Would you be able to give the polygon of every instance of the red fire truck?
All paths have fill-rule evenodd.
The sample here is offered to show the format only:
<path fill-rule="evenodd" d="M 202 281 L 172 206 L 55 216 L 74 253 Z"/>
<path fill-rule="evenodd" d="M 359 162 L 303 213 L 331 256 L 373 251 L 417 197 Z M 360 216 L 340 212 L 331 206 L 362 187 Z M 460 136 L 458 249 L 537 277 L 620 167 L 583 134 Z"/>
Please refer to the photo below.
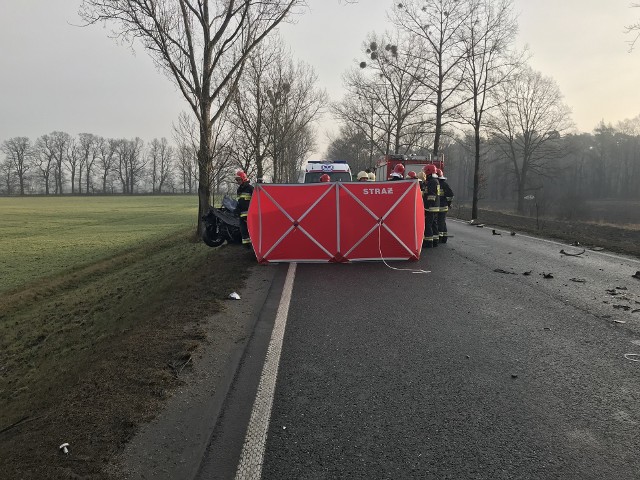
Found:
<path fill-rule="evenodd" d="M 390 154 L 382 157 L 377 162 L 375 171 L 376 181 L 385 181 L 390 179 L 396 165 L 399 163 L 404 164 L 405 170 L 404 174 L 406 178 L 409 171 L 413 171 L 419 173 L 426 164 L 433 164 L 444 172 L 444 155 L 440 155 L 437 160 L 430 155 L 424 156 L 395 154 Z"/>

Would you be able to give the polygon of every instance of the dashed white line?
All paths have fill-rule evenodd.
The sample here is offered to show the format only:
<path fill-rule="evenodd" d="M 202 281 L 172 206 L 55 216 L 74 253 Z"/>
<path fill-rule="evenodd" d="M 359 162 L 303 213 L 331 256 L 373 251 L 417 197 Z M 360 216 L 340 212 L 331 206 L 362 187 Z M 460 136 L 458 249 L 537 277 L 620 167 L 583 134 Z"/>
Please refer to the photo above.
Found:
<path fill-rule="evenodd" d="M 261 476 L 268 428 L 269 424 L 283 340 L 288 314 L 297 263 L 291 263 L 288 270 L 269 345 L 257 392 L 248 426 L 242 451 L 235 478 L 237 480 L 259 480 Z"/>

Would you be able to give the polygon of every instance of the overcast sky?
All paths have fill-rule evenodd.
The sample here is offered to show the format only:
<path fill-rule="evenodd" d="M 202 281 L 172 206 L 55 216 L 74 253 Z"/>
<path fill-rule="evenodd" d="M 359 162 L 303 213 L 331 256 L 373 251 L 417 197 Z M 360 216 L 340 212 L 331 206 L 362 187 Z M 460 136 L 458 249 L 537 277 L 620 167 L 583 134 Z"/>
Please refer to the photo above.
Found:
<path fill-rule="evenodd" d="M 99 26 L 80 28 L 77 13 L 80 0 L 0 0 L 0 141 L 16 136 L 27 136 L 33 140 L 43 134 L 59 130 L 75 135 L 84 131 L 107 137 L 141 138 L 146 141 L 162 137 L 172 138 L 172 125 L 180 111 L 186 110 L 186 103 L 167 78 L 158 72 L 142 49 L 135 54 L 108 37 L 108 32 Z M 640 9 L 629 9 L 630 0 L 514 0 L 520 27 L 519 44 L 528 45 L 533 56 L 530 63 L 534 68 L 555 79 L 573 112 L 573 118 L 579 132 L 591 132 L 600 120 L 613 123 L 640 115 L 640 48 L 629 54 L 623 27 L 640 17 Z M 282 27 L 283 36 L 291 45 L 295 57 L 312 65 L 317 73 L 319 86 L 326 89 L 332 100 L 340 100 L 342 93 L 342 73 L 361 60 L 360 46 L 369 31 L 384 31 L 388 25 L 384 11 L 393 3 L 389 0 L 363 0 L 351 6 L 340 0 L 308 0 L 311 10 L 291 24 Z M 324 130 L 331 129 L 335 122 L 326 119 L 321 126 L 319 143 L 323 149 L 326 145 Z"/>

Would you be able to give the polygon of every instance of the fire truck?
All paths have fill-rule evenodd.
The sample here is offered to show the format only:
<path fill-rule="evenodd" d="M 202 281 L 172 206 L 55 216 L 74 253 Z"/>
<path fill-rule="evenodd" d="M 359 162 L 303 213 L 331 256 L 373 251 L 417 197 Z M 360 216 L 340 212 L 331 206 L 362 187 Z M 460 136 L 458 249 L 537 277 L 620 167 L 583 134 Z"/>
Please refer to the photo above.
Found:
<path fill-rule="evenodd" d="M 375 173 L 376 177 L 376 181 L 385 181 L 390 179 L 396 165 L 399 163 L 404 164 L 405 170 L 404 174 L 406 178 L 409 171 L 413 171 L 419 173 L 426 164 L 433 164 L 444 172 L 444 155 L 440 155 L 436 160 L 431 155 L 423 156 L 412 155 L 390 154 L 380 158 L 376 164 L 376 168 Z"/>

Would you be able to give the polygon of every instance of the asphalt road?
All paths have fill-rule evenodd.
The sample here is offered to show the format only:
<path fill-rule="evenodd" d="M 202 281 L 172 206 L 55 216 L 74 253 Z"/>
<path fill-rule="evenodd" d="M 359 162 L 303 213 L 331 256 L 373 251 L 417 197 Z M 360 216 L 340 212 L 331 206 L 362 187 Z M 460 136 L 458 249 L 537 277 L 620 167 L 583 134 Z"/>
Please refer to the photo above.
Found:
<path fill-rule="evenodd" d="M 502 231 L 449 222 L 450 243 L 424 252 L 419 262 L 393 263 L 394 268 L 430 270 L 427 274 L 389 268 L 382 263 L 297 266 L 281 353 L 262 466 L 263 479 L 640 479 L 640 361 L 640 333 L 640 295 L 640 281 L 631 276 L 640 269 L 640 261 L 588 250 L 580 256 L 566 256 L 559 252 L 578 253 L 583 249 Z M 263 312 L 197 479 L 234 478 L 276 311 L 273 306 Z M 275 280 L 283 284 L 286 264 Z M 280 295 L 280 289 L 274 287 L 270 295 Z"/>

